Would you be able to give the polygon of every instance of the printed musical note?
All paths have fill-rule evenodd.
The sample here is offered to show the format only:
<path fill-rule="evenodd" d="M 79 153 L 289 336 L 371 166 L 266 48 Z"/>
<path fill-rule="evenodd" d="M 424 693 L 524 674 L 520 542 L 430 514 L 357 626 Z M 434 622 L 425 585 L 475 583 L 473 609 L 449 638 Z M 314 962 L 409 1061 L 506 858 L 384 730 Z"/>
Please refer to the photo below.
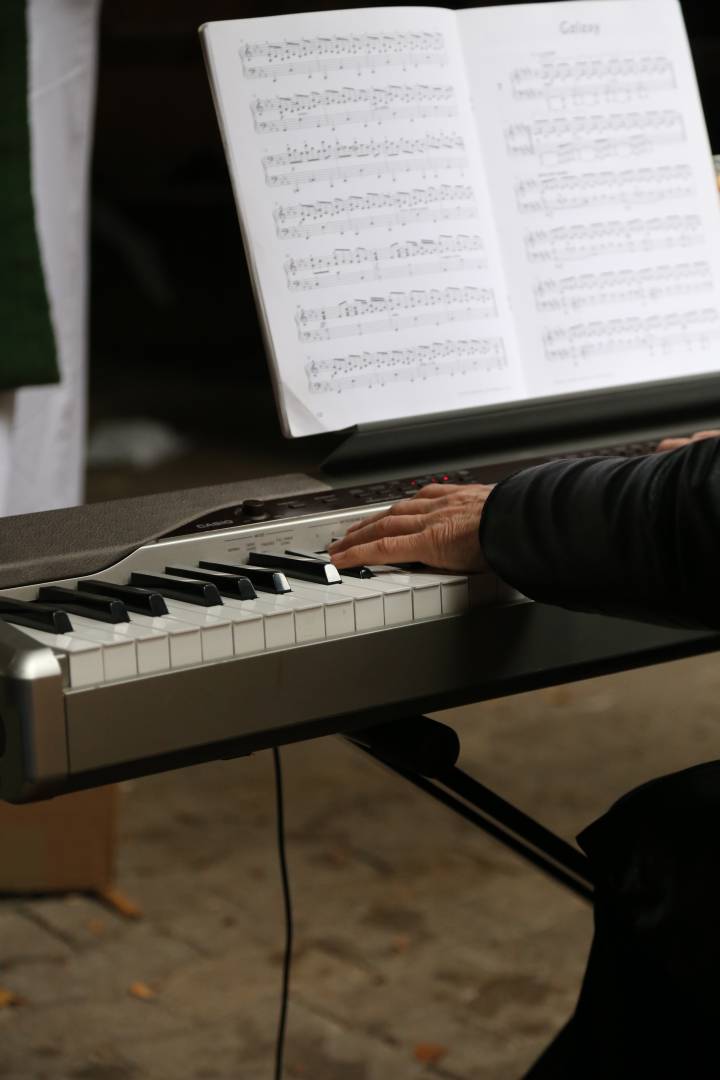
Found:
<path fill-rule="evenodd" d="M 270 186 L 292 185 L 297 190 L 303 184 L 323 181 L 331 183 L 356 177 L 391 175 L 412 171 L 431 173 L 446 169 L 466 169 L 468 164 L 464 151 L 464 139 L 456 134 L 428 134 L 419 138 L 371 139 L 365 142 L 357 140 L 347 143 L 322 141 L 317 145 L 305 145 L 295 148 L 288 148 L 285 152 L 263 156 L 262 160 L 266 183 Z M 344 162 L 321 166 L 326 162 Z"/>
<path fill-rule="evenodd" d="M 623 221 L 595 222 L 588 225 L 580 224 L 526 232 L 525 243 L 527 258 L 531 262 L 579 260 L 610 254 L 667 250 L 699 244 L 704 240 L 701 217 L 695 214 L 689 214 Z"/>
<path fill-rule="evenodd" d="M 386 351 L 368 351 L 328 360 L 312 360 L 305 368 L 310 393 L 340 393 L 344 390 L 379 387 L 390 384 L 423 381 L 431 379 L 502 371 L 508 367 L 504 343 L 502 338 L 475 339 L 438 341 L 430 344 Z M 489 391 L 495 387 L 484 387 Z"/>
<path fill-rule="evenodd" d="M 509 82 L 512 96 L 518 102 L 544 101 L 549 109 L 605 103 L 612 104 L 642 99 L 657 91 L 673 90 L 676 86 L 673 62 L 665 56 L 596 56 L 569 60 L 549 59 L 511 70 Z"/>
<path fill-rule="evenodd" d="M 672 265 L 648 266 L 637 269 L 610 270 L 554 280 L 548 279 L 538 282 L 534 289 L 535 304 L 538 311 L 561 311 L 567 313 L 609 303 L 648 303 L 659 299 L 687 295 L 695 295 L 713 290 L 712 270 L 706 261 Z"/>
<path fill-rule="evenodd" d="M 452 85 L 433 86 L 418 84 L 407 86 L 392 86 L 368 89 L 347 87 L 252 100 L 251 107 L 255 129 L 258 133 L 283 132 L 318 127 L 335 127 L 346 124 L 375 122 L 381 124 L 387 120 L 411 120 L 432 117 L 450 118 L 459 115 Z"/>
<path fill-rule="evenodd" d="M 441 185 L 434 187 L 389 193 L 371 193 L 278 207 L 273 211 L 277 235 L 282 238 L 309 238 L 315 235 L 357 233 L 369 228 L 401 226 L 417 222 L 435 222 L 453 220 L 470 220 L 477 217 L 478 213 L 472 188 L 467 185 Z"/>
<path fill-rule="evenodd" d="M 651 111 L 588 116 L 561 117 L 510 124 L 505 130 L 507 152 L 512 157 L 537 157 L 544 166 L 549 166 L 586 160 L 599 160 L 610 157 L 648 153 L 659 146 L 685 142 L 686 134 L 682 115 L 674 110 L 651 110 Z"/>
<path fill-rule="evenodd" d="M 549 213 L 607 205 L 633 206 L 650 204 L 691 196 L 695 191 L 692 170 L 688 165 L 680 164 L 614 171 L 607 171 L 577 175 L 562 174 L 519 180 L 515 187 L 516 201 L 520 213 L 542 212 Z"/>
<path fill-rule="evenodd" d="M 296 315 L 298 337 L 304 342 L 329 340 L 347 336 L 358 336 L 397 330 L 403 328 L 488 318 L 498 314 L 493 290 L 466 286 L 392 293 L 387 296 L 356 299 L 313 309 L 299 309 Z"/>
<path fill-rule="evenodd" d="M 373 70 L 389 67 L 411 68 L 427 65 L 446 65 L 448 60 L 443 37 L 441 33 L 426 32 L 422 33 L 399 33 L 339 35 L 245 44 L 239 53 L 246 78 L 277 78 L 282 76 L 303 74 L 310 75 L 342 70 L 354 71 Z"/>
<path fill-rule="evenodd" d="M 464 253 L 481 253 L 484 246 L 480 236 L 458 235 L 400 242 L 377 248 L 358 247 L 353 249 L 336 249 L 329 255 L 292 258 L 286 261 L 285 268 L 289 288 L 293 290 L 306 290 L 332 286 L 343 283 L 432 274 L 486 268 L 486 257 L 469 257 Z"/>
<path fill-rule="evenodd" d="M 720 314 L 715 308 L 643 316 L 631 316 L 547 330 L 543 335 L 543 343 L 546 359 L 550 362 L 569 362 L 575 364 L 620 353 L 643 352 L 653 355 L 708 347 L 720 337 Z"/>

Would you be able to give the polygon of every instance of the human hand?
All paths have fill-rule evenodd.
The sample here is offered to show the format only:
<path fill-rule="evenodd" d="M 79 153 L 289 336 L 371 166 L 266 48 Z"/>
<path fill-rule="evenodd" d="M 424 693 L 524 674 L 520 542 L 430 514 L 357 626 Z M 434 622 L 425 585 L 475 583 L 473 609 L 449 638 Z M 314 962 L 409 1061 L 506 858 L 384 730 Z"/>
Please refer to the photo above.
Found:
<path fill-rule="evenodd" d="M 673 450 L 693 442 L 709 438 L 720 436 L 720 430 L 716 429 L 711 429 L 698 432 L 689 437 L 669 437 L 660 441 L 656 448 L 656 452 L 663 452 Z"/>
<path fill-rule="evenodd" d="M 411 498 L 397 503 L 388 510 L 365 519 L 349 528 L 345 536 L 327 548 L 335 566 L 340 569 L 357 565 L 420 562 L 432 567 L 460 571 L 482 571 L 488 568 L 479 543 L 478 530 L 485 502 L 494 485 L 473 485 L 431 484 L 422 488 Z M 669 451 L 698 440 L 720 436 L 720 429 L 699 431 L 689 437 L 669 437 L 658 442 L 657 451 Z"/>
<path fill-rule="evenodd" d="M 420 489 L 412 498 L 400 501 L 390 508 L 351 526 L 344 537 L 329 546 L 328 551 L 335 566 L 340 569 L 357 565 L 420 562 L 432 567 L 457 571 L 480 571 L 488 569 L 479 541 L 478 530 L 485 503 L 494 485 L 470 484 L 466 485 L 430 484 Z"/>

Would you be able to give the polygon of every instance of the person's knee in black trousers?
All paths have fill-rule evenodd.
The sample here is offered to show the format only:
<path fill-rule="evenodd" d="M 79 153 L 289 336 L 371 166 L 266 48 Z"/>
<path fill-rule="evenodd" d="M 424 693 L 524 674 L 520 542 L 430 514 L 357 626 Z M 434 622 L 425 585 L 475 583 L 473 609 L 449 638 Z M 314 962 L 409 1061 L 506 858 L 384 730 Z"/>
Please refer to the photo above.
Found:
<path fill-rule="evenodd" d="M 620 799 L 605 815 L 582 832 L 577 839 L 590 860 L 595 886 L 595 934 L 576 1011 L 567 1025 L 527 1075 L 527 1080 L 595 1080 L 689 1077 L 693 1080 L 720 1076 L 720 761 L 710 762 L 645 784 Z"/>

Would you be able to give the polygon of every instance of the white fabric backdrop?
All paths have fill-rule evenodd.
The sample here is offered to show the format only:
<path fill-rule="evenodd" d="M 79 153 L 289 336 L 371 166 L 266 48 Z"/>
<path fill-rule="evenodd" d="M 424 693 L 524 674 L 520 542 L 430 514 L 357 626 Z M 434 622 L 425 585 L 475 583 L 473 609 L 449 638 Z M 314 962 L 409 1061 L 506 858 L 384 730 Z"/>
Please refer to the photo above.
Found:
<path fill-rule="evenodd" d="M 59 356 L 61 385 L 25 389 L 0 396 L 0 514 L 16 514 L 76 504 L 82 500 L 85 439 L 87 324 L 89 172 L 93 122 L 100 0 L 27 0 L 29 54 L 29 104 L 33 190 L 40 251 Z"/>

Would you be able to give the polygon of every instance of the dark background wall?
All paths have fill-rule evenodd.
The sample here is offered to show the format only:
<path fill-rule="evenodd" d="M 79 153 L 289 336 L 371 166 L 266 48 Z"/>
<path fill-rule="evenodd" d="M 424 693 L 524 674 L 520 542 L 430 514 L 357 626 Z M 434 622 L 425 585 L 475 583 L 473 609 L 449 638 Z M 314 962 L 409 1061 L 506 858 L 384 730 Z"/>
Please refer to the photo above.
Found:
<path fill-rule="evenodd" d="M 332 3 L 269 4 L 224 0 L 105 0 L 102 22 L 94 174 L 91 382 L 91 419 L 96 422 L 107 417 L 148 415 L 168 420 L 207 452 L 212 446 L 237 447 L 247 471 L 267 469 L 275 454 L 289 454 L 279 433 L 225 163 L 196 31 L 203 21 L 337 7 Z M 720 151 L 720 111 L 715 107 L 720 81 L 720 5 L 687 0 L 683 4 L 714 150 Z M 321 438 L 297 451 L 305 466 L 321 456 L 325 444 Z M 212 482 L 204 468 L 192 482 Z M 647 0 L 649 19 L 654 0 Z"/>

